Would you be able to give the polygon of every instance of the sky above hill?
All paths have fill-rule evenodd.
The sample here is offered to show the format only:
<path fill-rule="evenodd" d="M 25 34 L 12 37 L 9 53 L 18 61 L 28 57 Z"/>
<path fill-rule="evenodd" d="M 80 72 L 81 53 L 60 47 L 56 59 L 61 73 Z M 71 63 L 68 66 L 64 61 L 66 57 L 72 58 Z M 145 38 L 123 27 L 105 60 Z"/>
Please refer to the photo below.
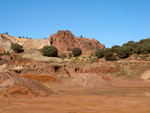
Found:
<path fill-rule="evenodd" d="M 48 38 L 51 34 L 55 34 L 59 30 L 70 30 L 76 37 L 81 35 L 84 37 L 91 38 L 95 38 L 107 47 L 111 47 L 114 45 L 121 45 L 129 41 L 138 41 L 141 39 L 150 38 L 150 0 L 0 0 L 0 33 L 8 32 L 12 36 L 22 36 L 26 37 L 39 39 Z"/>

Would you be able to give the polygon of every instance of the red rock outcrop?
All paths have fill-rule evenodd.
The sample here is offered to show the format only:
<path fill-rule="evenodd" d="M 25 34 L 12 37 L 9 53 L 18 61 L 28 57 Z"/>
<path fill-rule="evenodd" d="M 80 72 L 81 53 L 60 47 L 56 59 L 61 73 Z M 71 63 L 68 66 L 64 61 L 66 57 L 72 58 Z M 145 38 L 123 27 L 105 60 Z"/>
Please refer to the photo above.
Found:
<path fill-rule="evenodd" d="M 59 50 L 68 51 L 72 51 L 73 48 L 77 47 L 81 49 L 83 51 L 89 50 L 100 49 L 105 49 L 105 46 L 95 39 L 82 38 L 78 38 L 76 37 L 69 31 L 68 30 L 64 31 L 59 30 L 56 34 L 54 34 L 50 35 L 49 39 L 50 43 L 50 45 L 54 46 Z"/>
<path fill-rule="evenodd" d="M 1 47 L 0 48 L 0 55 L 3 55 L 5 53 L 5 49 Z"/>

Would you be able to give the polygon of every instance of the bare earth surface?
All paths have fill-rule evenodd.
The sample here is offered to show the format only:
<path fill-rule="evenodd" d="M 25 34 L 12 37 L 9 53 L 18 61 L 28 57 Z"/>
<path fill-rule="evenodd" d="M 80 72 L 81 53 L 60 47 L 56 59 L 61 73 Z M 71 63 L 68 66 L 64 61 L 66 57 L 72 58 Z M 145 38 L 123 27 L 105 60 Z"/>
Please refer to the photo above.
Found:
<path fill-rule="evenodd" d="M 51 95 L 47 97 L 26 97 L 22 96 L 15 98 L 0 98 L 0 113 L 150 113 L 150 83 L 142 82 L 124 81 L 126 80 L 117 79 L 109 81 L 113 86 L 109 86 L 95 87 L 93 88 L 89 87 L 85 87 L 67 86 L 65 83 L 66 78 L 62 78 L 65 81 L 64 83 L 50 83 L 48 82 L 42 83 L 46 86 L 57 93 L 56 95 Z"/>
<path fill-rule="evenodd" d="M 0 113 L 150 113 L 150 55 L 140 55 L 132 54 L 129 58 L 125 59 L 118 59 L 118 61 L 110 61 L 106 62 L 104 58 L 97 59 L 95 55 L 95 49 L 99 48 L 103 49 L 106 47 L 95 39 L 80 38 L 76 37 L 69 31 L 58 31 L 58 33 L 52 35 L 47 39 L 28 39 L 15 37 L 4 34 L 3 36 L 4 37 L 0 36 L 0 82 Z M 58 57 L 48 57 L 41 55 L 40 49 L 47 45 L 57 46 L 58 51 Z M 12 52 L 11 47 L 11 42 L 15 43 L 19 43 L 25 49 L 23 53 L 18 53 Z M 69 54 L 74 47 L 78 47 L 84 52 L 78 57 L 70 58 Z M 9 57 L 3 54 L 8 51 L 11 53 Z"/>

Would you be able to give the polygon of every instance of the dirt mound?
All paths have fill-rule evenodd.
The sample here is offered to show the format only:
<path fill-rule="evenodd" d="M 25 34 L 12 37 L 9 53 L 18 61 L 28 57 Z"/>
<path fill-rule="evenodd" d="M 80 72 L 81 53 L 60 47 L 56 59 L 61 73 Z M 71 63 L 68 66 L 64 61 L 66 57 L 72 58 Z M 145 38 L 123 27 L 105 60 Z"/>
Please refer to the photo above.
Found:
<path fill-rule="evenodd" d="M 13 97 L 24 96 L 22 95 L 27 96 L 34 97 L 33 93 L 36 94 L 36 93 L 32 92 L 31 94 L 31 91 L 25 87 L 21 86 L 13 86 L 11 87 L 6 90 L 2 92 L 0 96 L 3 97 L 1 96 L 6 97 Z M 37 94 L 36 96 L 38 96 Z"/>
<path fill-rule="evenodd" d="M 49 39 L 50 45 L 55 46 L 57 49 L 58 47 L 58 50 L 68 51 L 72 51 L 73 48 L 78 47 L 81 49 L 82 49 L 82 51 L 90 50 L 99 49 L 104 49 L 105 47 L 105 46 L 95 39 L 81 38 L 75 37 L 70 31 L 66 30 L 67 31 L 60 30 L 55 34 L 50 35 Z"/>
<path fill-rule="evenodd" d="M 92 74 L 86 73 L 84 74 L 79 74 L 74 77 L 67 85 L 69 86 L 73 86 L 88 87 L 96 87 L 107 86 L 111 86 L 111 84 L 103 79 L 102 77 L 96 74 Z"/>
<path fill-rule="evenodd" d="M 30 75 L 21 75 L 21 77 L 23 77 L 32 79 L 36 80 L 40 82 L 59 82 L 57 79 L 52 76 L 48 75 L 40 75 L 36 74 L 32 74 Z"/>
<path fill-rule="evenodd" d="M 21 95 L 19 94 L 23 95 L 30 96 L 28 95 L 32 96 L 30 95 L 35 96 L 48 96 L 50 94 L 55 94 L 54 92 L 45 86 L 43 85 L 39 82 L 38 81 L 27 78 L 19 77 L 15 77 L 11 78 L 7 80 L 0 85 L 0 94 L 4 96 L 11 96 L 9 95 L 13 96 L 16 95 L 17 92 L 17 95 Z"/>

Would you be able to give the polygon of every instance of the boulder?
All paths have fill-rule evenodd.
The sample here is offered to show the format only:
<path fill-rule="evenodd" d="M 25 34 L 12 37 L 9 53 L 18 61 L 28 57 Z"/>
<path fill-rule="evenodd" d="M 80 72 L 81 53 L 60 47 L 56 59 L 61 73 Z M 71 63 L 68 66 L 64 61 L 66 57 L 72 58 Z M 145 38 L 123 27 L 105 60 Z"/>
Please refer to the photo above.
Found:
<path fill-rule="evenodd" d="M 71 86 L 86 87 L 105 87 L 103 86 L 108 87 L 112 87 L 112 85 L 101 77 L 101 76 L 97 74 L 92 74 L 86 73 L 84 74 L 76 74 L 76 76 L 74 76 L 74 77 L 71 81 L 66 84 L 67 86 Z"/>

